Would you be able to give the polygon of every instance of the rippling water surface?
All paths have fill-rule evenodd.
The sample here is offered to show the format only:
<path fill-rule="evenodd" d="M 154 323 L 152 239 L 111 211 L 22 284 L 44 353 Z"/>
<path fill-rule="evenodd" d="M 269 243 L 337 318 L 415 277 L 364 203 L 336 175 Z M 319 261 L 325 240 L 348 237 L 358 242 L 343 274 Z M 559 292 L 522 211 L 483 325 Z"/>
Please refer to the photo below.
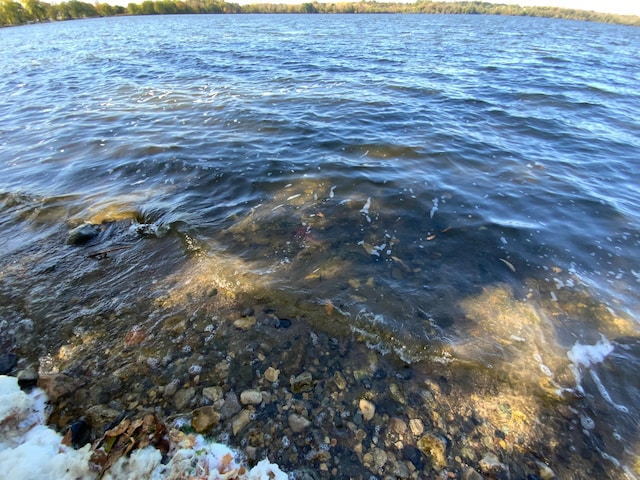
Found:
<path fill-rule="evenodd" d="M 102 375 L 128 364 L 126 355 L 112 365 L 89 359 L 116 351 L 123 335 L 127 346 L 138 345 L 136 331 L 146 332 L 135 358 L 153 370 L 159 361 L 177 378 L 184 359 L 198 352 L 205 363 L 221 349 L 206 336 L 246 305 L 306 326 L 296 342 L 317 341 L 318 335 L 366 346 L 376 358 L 393 358 L 457 387 L 479 384 L 497 398 L 504 384 L 535 411 L 546 407 L 553 439 L 542 431 L 536 441 L 552 448 L 536 457 L 568 478 L 640 477 L 637 465 L 640 400 L 638 322 L 640 295 L 640 73 L 638 29 L 558 20 L 467 16 L 224 16 L 111 18 L 1 29 L 0 166 L 0 346 L 27 359 L 66 368 L 76 355 Z M 96 235 L 83 245 L 68 245 L 69 232 L 85 223 L 94 225 Z M 243 329 L 230 330 L 226 342 L 240 350 L 248 343 Z M 447 430 L 451 458 L 457 455 L 455 435 Z M 483 412 L 467 390 L 470 409 Z M 343 364 L 359 362 L 345 353 Z"/>

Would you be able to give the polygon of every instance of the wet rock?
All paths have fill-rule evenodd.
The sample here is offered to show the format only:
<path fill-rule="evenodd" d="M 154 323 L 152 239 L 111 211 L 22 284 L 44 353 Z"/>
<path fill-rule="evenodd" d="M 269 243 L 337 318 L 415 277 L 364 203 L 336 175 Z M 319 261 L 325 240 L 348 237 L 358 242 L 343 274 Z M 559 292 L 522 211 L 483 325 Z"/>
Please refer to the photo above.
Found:
<path fill-rule="evenodd" d="M 255 312 L 253 308 L 252 307 L 248 307 L 244 309 L 243 309 L 241 313 L 241 317 L 249 317 L 253 316 Z"/>
<path fill-rule="evenodd" d="M 224 403 L 220 409 L 221 419 L 227 419 L 232 417 L 241 411 L 242 409 L 237 396 L 234 392 L 230 392 L 225 395 L 224 399 Z"/>
<path fill-rule="evenodd" d="M 491 453 L 487 453 L 479 462 L 479 466 L 482 473 L 490 475 L 496 475 L 507 469 L 505 465 L 501 463 L 495 455 Z"/>
<path fill-rule="evenodd" d="M 99 430 L 100 430 L 116 421 L 121 416 L 121 412 L 104 404 L 90 406 L 86 411 L 87 420 L 91 426 Z"/>
<path fill-rule="evenodd" d="M 470 467 L 464 470 L 461 477 L 462 480 L 483 480 L 483 477 L 474 469 Z"/>
<path fill-rule="evenodd" d="M 174 396 L 176 394 L 178 387 L 178 383 L 174 381 L 167 384 L 164 388 L 164 395 L 168 397 Z"/>
<path fill-rule="evenodd" d="M 220 415 L 213 406 L 206 406 L 194 410 L 192 414 L 191 425 L 196 433 L 205 433 L 218 425 L 220 420 Z"/>
<path fill-rule="evenodd" d="M 38 379 L 38 373 L 36 369 L 32 367 L 29 367 L 17 373 L 17 381 L 20 387 L 23 388 L 36 386 Z"/>
<path fill-rule="evenodd" d="M 246 390 L 241 393 L 240 398 L 240 402 L 244 405 L 259 405 L 263 399 L 262 395 L 259 391 L 255 390 Z"/>
<path fill-rule="evenodd" d="M 389 391 L 392 398 L 397 402 L 403 405 L 406 404 L 406 400 L 404 397 L 397 384 L 393 383 L 389 385 Z"/>
<path fill-rule="evenodd" d="M 0 374 L 5 375 L 9 373 L 16 367 L 18 358 L 16 354 L 0 354 Z"/>
<path fill-rule="evenodd" d="M 256 318 L 252 316 L 248 316 L 250 317 L 245 317 L 238 319 L 234 321 L 233 326 L 237 329 L 245 331 L 251 329 L 256 323 Z"/>
<path fill-rule="evenodd" d="M 436 435 L 426 434 L 417 442 L 417 447 L 427 458 L 431 460 L 432 466 L 434 470 L 439 471 L 446 467 L 447 462 L 446 459 L 446 444 L 444 440 Z"/>
<path fill-rule="evenodd" d="M 243 410 L 231 420 L 232 427 L 232 431 L 234 436 L 238 435 L 251 421 L 251 413 L 247 410 Z"/>
<path fill-rule="evenodd" d="M 187 387 L 189 388 L 182 389 L 177 392 L 174 397 L 174 402 L 178 410 L 184 410 L 189 406 L 193 399 L 195 395 L 195 388 L 191 387 Z"/>
<path fill-rule="evenodd" d="M 80 245 L 85 244 L 100 234 L 101 229 L 99 225 L 91 224 L 86 223 L 75 228 L 71 230 L 68 234 L 66 242 L 69 245 Z"/>
<path fill-rule="evenodd" d="M 264 378 L 268 381 L 272 383 L 276 382 L 279 378 L 280 370 L 276 369 L 272 367 L 268 367 L 264 374 Z"/>
<path fill-rule="evenodd" d="M 375 404 L 365 399 L 360 399 L 359 404 L 359 408 L 363 418 L 366 421 L 370 421 L 375 415 Z"/>
<path fill-rule="evenodd" d="M 82 447 L 91 441 L 91 427 L 85 420 L 81 419 L 72 423 L 67 429 L 65 434 L 65 438 L 70 440 L 71 445 L 75 448 L 78 449 Z"/>
<path fill-rule="evenodd" d="M 38 387 L 45 391 L 50 402 L 55 403 L 61 398 L 70 394 L 80 387 L 80 382 L 74 378 L 64 374 L 45 374 L 38 377 Z"/>
<path fill-rule="evenodd" d="M 293 393 L 298 393 L 311 391 L 313 387 L 313 378 L 310 372 L 305 372 L 291 379 L 291 389 Z"/>
<path fill-rule="evenodd" d="M 308 419 L 300 415 L 294 413 L 288 416 L 288 422 L 289 426 L 294 433 L 299 433 L 306 429 L 311 423 Z"/>

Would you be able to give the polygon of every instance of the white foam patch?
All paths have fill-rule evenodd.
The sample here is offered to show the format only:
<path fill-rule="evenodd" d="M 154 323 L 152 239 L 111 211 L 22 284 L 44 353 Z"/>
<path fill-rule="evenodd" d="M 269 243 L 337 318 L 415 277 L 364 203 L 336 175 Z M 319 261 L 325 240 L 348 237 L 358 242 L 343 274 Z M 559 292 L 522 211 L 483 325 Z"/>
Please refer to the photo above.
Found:
<path fill-rule="evenodd" d="M 567 354 L 570 361 L 576 366 L 588 367 L 603 362 L 606 357 L 613 351 L 614 347 L 602 334 L 600 341 L 594 345 L 584 345 L 577 342 Z"/>
<path fill-rule="evenodd" d="M 44 425 L 46 418 L 46 397 L 43 391 L 35 388 L 29 395 L 21 391 L 14 377 L 0 376 L 0 479 L 38 480 L 92 480 L 98 478 L 98 473 L 90 468 L 91 449 L 89 444 L 78 450 L 62 445 L 62 436 Z M 245 469 L 235 461 L 237 455 L 226 445 L 209 442 L 199 435 L 191 437 L 170 454 L 170 461 L 164 466 L 161 452 L 152 447 L 135 450 L 127 457 L 122 457 L 104 474 L 103 478 L 114 480 L 141 478 L 152 480 L 161 480 L 197 477 L 212 480 L 230 479 L 247 480 L 286 480 L 289 476 L 280 470 L 279 466 L 263 460 L 250 470 Z"/>

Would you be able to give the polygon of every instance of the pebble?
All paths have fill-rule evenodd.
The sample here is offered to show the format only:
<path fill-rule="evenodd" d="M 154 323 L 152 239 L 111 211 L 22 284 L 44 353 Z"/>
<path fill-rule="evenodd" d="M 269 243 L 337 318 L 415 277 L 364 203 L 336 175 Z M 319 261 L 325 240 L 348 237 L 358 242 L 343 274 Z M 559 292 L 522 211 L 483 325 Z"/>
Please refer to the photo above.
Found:
<path fill-rule="evenodd" d="M 196 433 L 205 433 L 217 426 L 220 420 L 220 415 L 213 406 L 206 406 L 194 410 L 192 414 L 191 425 Z"/>
<path fill-rule="evenodd" d="M 347 386 L 347 382 L 345 378 L 341 372 L 337 371 L 336 371 L 333 377 L 333 380 L 336 386 L 339 390 L 344 390 Z"/>
<path fill-rule="evenodd" d="M 375 467 L 379 469 L 383 467 L 387 462 L 388 457 L 387 456 L 386 452 L 380 448 L 374 448 L 372 451 L 373 460 Z"/>
<path fill-rule="evenodd" d="M 223 391 L 221 387 L 217 386 L 208 387 L 204 388 L 202 392 L 203 396 L 209 400 L 213 403 L 220 401 L 223 397 Z"/>
<path fill-rule="evenodd" d="M 272 367 L 268 367 L 264 374 L 264 378 L 268 381 L 272 383 L 276 382 L 279 378 L 280 370 L 276 369 Z"/>
<path fill-rule="evenodd" d="M 261 392 L 254 390 L 246 390 L 241 393 L 240 398 L 240 402 L 244 405 L 258 405 L 263 402 L 263 398 Z"/>
<path fill-rule="evenodd" d="M 251 414 L 249 410 L 243 410 L 231 420 L 233 435 L 236 436 L 240 432 L 250 423 L 251 419 Z"/>
<path fill-rule="evenodd" d="M 362 416 L 365 421 L 370 421 L 375 415 L 375 404 L 365 399 L 360 399 L 359 404 L 359 408 L 362 414 Z"/>
<path fill-rule="evenodd" d="M 220 414 L 223 419 L 231 418 L 242 410 L 242 408 L 238 400 L 237 396 L 234 392 L 230 392 L 225 395 L 224 399 L 224 403 L 220 409 Z"/>
<path fill-rule="evenodd" d="M 313 378 L 310 372 L 303 372 L 303 373 L 291 379 L 291 389 L 293 393 L 299 393 L 311 391 L 313 384 Z"/>
<path fill-rule="evenodd" d="M 294 433 L 299 433 L 306 429 L 311 423 L 308 419 L 300 415 L 294 413 L 288 416 L 288 422 L 289 426 Z"/>
<path fill-rule="evenodd" d="M 418 437 L 419 436 L 424 432 L 424 427 L 423 423 L 421 419 L 410 419 L 409 423 L 409 427 L 414 436 Z"/>

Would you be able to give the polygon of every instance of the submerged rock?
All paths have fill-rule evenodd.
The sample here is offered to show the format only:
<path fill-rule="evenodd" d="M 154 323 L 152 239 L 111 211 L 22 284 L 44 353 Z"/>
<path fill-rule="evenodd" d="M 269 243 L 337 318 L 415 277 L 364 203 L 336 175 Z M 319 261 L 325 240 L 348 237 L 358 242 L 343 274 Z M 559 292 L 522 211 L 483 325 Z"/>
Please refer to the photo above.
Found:
<path fill-rule="evenodd" d="M 305 372 L 291 379 L 291 389 L 293 393 L 297 393 L 306 392 L 310 391 L 313 387 L 313 378 L 310 372 Z"/>
<path fill-rule="evenodd" d="M 446 458 L 446 445 L 444 440 L 437 436 L 430 434 L 426 434 L 418 441 L 417 446 L 422 453 L 431 460 L 434 470 L 439 471 L 446 467 L 447 463 Z"/>
<path fill-rule="evenodd" d="M 359 404 L 359 408 L 362 414 L 363 419 L 366 421 L 372 420 L 375 415 L 375 411 L 376 409 L 375 404 L 365 399 L 360 399 Z"/>
<path fill-rule="evenodd" d="M 220 415 L 213 406 L 206 406 L 194 410 L 192 414 L 191 425 L 196 433 L 205 433 L 217 426 L 220 420 Z"/>
<path fill-rule="evenodd" d="M 244 405 L 259 405 L 263 401 L 262 395 L 259 391 L 255 390 L 246 390 L 241 393 L 240 398 L 240 402 Z"/>
<path fill-rule="evenodd" d="M 299 433 L 306 429 L 311 423 L 308 419 L 300 415 L 294 413 L 294 414 L 289 415 L 288 419 L 288 423 L 291 429 L 295 433 Z"/>
<path fill-rule="evenodd" d="M 84 244 L 88 242 L 99 235 L 101 231 L 100 225 L 86 223 L 75 228 L 71 230 L 68 234 L 66 243 L 69 245 L 80 245 Z"/>

